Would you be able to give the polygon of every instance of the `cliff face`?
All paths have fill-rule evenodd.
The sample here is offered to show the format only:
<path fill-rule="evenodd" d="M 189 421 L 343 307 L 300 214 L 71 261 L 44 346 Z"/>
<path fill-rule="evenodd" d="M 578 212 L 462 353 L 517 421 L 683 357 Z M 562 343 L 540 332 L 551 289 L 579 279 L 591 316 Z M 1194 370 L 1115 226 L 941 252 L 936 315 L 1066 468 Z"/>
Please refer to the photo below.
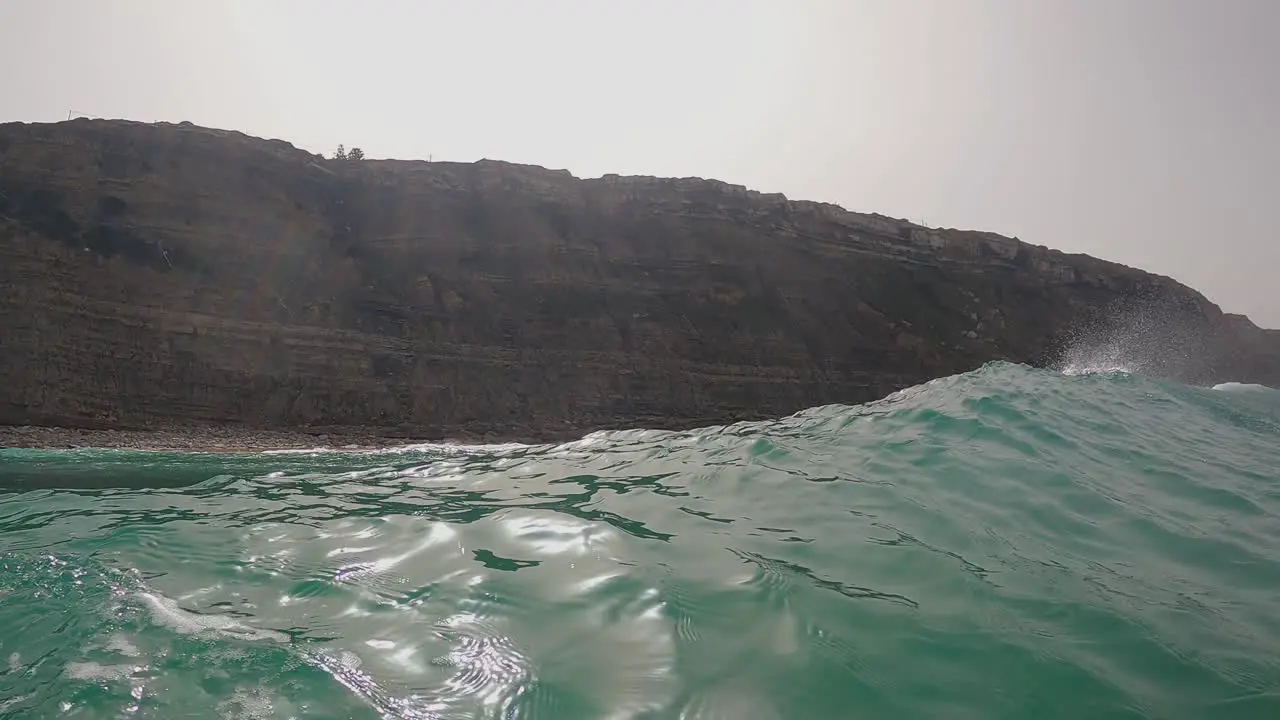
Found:
<path fill-rule="evenodd" d="M 262 427 L 369 426 L 429 437 L 463 432 L 523 438 L 564 436 L 607 426 L 679 427 L 785 414 L 812 405 L 869 401 L 904 386 L 1000 359 L 1045 364 L 1073 345 L 1126 333 L 1133 346 L 1175 348 L 1152 356 L 1151 371 L 1193 381 L 1232 380 L 1280 385 L 1280 338 L 1220 309 L 1172 280 L 1083 256 L 1070 256 L 988 233 L 937 230 L 705 180 L 616 177 L 582 180 L 563 172 L 485 161 L 472 164 L 326 160 L 281 143 L 192 126 L 80 120 L 49 125 L 0 124 L 0 378 L 0 423 L 140 428 L 188 422 L 238 422 Z"/>

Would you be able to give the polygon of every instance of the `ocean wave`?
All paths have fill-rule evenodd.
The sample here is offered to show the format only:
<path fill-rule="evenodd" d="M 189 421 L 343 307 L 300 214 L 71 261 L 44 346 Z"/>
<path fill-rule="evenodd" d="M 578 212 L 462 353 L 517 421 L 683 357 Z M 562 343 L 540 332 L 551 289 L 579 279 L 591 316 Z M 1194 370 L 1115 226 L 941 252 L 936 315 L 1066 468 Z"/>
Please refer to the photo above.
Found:
<path fill-rule="evenodd" d="M 240 455 L 41 453 L 0 454 L 3 473 L 27 479 L 0 495 L 0 619 L 10 671 L 0 674 L 0 695 L 19 699 L 6 713 L 62 706 L 81 716 L 442 718 L 467 717 L 843 717 L 855 706 L 867 717 L 994 716 L 1153 717 L 1278 716 L 1280 701 L 1267 693 L 1280 660 L 1280 628 L 1271 599 L 1280 594 L 1280 407 L 1273 391 L 1228 384 L 1212 390 L 1118 372 L 1068 373 L 993 362 L 971 372 L 930 381 L 867 404 L 817 406 L 784 418 L 680 431 L 607 431 L 559 444 L 464 446 L 429 444 L 386 451 Z"/>

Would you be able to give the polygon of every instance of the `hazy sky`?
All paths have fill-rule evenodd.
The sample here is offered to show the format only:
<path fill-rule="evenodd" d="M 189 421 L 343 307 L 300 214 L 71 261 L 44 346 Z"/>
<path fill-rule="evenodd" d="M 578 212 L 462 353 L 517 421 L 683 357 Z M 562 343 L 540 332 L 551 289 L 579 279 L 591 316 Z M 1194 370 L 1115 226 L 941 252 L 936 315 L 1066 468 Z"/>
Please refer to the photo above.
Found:
<path fill-rule="evenodd" d="M 609 173 L 713 177 L 759 189 L 942 226 L 991 230 L 1072 252 L 1085 252 L 1173 276 L 1265 326 L 1280 328 L 1280 236 L 1269 213 L 1280 197 L 1280 0 L 542 0 L 518 2 L 392 0 L 0 0 L 0 120 L 56 121 L 73 111 L 93 116 L 192 122 L 285 139 L 317 153 L 358 145 L 371 157 L 471 160 L 485 157 L 564 168 L 585 177 Z"/>

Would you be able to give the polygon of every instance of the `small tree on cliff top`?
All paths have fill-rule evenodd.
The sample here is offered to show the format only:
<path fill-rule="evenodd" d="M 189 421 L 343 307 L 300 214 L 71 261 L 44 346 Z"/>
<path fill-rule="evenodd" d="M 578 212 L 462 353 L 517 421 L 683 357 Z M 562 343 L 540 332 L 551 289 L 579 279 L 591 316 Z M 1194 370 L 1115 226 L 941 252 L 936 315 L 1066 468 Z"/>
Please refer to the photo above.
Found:
<path fill-rule="evenodd" d="M 333 159 L 338 160 L 347 160 L 358 161 L 364 159 L 364 152 L 359 148 L 354 147 L 348 152 L 343 145 L 339 145 L 334 154 Z"/>

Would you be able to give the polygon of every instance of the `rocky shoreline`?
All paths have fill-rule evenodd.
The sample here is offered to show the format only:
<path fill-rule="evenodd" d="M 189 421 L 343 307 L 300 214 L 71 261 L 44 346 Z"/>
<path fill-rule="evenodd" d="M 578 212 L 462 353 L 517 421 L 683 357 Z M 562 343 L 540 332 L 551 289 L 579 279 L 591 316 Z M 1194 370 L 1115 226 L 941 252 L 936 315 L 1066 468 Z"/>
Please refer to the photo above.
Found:
<path fill-rule="evenodd" d="M 1197 385 L 1233 381 L 1280 386 L 1280 331 L 1266 331 L 1170 278 L 985 232 L 935 228 L 700 178 L 574 177 L 566 172 L 488 160 L 471 163 L 325 159 L 281 142 L 191 125 L 77 120 L 50 124 L 0 123 L 0 441 L 10 446 L 244 450 L 331 446 L 383 447 L 414 442 L 554 442 L 619 428 L 682 429 L 785 416 L 816 405 L 865 403 L 936 378 L 969 371 L 995 360 L 1047 367 L 1071 353 L 1138 353 L 1147 374 Z"/>
<path fill-rule="evenodd" d="M 389 437 L 370 431 L 348 430 L 340 433 L 270 430 L 231 426 L 195 426 L 164 430 L 85 429 L 35 426 L 0 426 L 0 448 L 59 449 L 119 449 L 168 452 L 253 453 L 282 450 L 300 450 L 320 447 L 355 451 L 378 449 L 441 441 L 406 437 Z M 470 443 L 483 442 L 478 438 L 453 438 L 442 442 L 455 443 Z"/>

